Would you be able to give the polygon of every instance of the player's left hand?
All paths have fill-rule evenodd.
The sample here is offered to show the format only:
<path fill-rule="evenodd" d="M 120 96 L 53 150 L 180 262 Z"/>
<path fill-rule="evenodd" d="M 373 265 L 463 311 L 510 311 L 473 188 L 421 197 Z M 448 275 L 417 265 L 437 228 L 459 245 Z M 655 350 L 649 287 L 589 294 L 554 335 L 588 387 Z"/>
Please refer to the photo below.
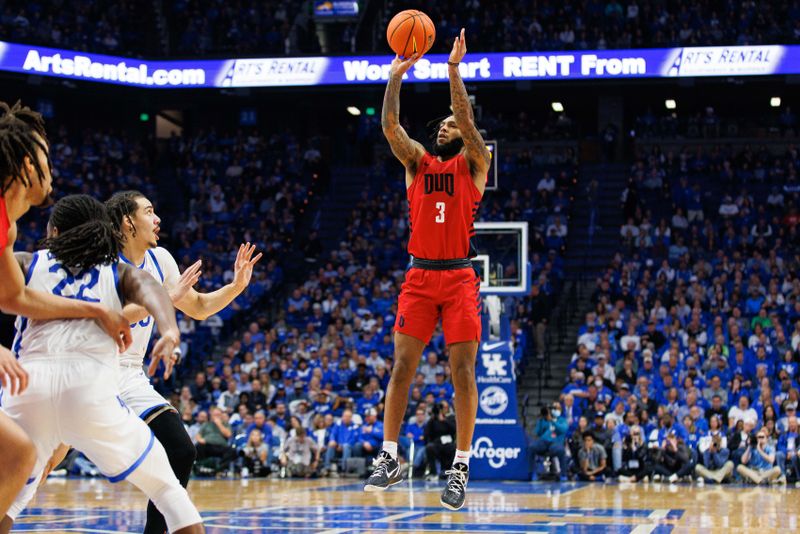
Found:
<path fill-rule="evenodd" d="M 234 277 L 233 284 L 238 288 L 242 290 L 248 285 L 251 279 L 254 265 L 261 259 L 263 254 L 260 253 L 253 257 L 255 250 L 255 245 L 251 245 L 248 241 L 248 243 L 240 245 L 234 268 Z"/>
<path fill-rule="evenodd" d="M 179 347 L 179 332 L 167 332 L 156 342 L 151 355 L 151 361 L 148 370 L 148 376 L 153 377 L 158 368 L 159 362 L 163 362 L 165 366 L 164 379 L 168 379 L 172 372 L 174 365 L 177 363 L 178 357 L 174 350 Z"/>
<path fill-rule="evenodd" d="M 459 36 L 456 37 L 454 43 L 452 50 L 449 57 L 449 63 L 458 63 L 462 60 L 465 55 L 467 51 L 465 41 L 465 32 L 464 28 L 462 28 Z"/>

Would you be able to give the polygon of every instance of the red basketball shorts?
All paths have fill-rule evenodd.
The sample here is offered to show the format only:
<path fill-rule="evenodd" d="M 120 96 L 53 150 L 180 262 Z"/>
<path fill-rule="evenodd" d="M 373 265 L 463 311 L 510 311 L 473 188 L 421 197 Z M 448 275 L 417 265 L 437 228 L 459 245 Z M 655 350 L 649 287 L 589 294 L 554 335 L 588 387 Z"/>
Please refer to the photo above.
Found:
<path fill-rule="evenodd" d="M 450 270 L 428 270 L 417 268 L 412 268 L 407 271 L 398 300 L 398 310 L 394 330 L 421 340 L 427 344 L 430 340 L 439 319 L 441 317 L 446 344 L 474 341 L 479 341 L 481 336 L 481 316 L 480 279 L 472 268 L 466 268 Z"/>

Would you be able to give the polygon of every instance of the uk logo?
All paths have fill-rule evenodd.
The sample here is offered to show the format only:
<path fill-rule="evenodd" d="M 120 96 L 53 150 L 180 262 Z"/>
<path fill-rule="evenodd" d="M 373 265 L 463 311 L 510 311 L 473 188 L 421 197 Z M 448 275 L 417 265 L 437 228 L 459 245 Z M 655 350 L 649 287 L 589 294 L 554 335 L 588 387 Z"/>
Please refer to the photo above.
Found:
<path fill-rule="evenodd" d="M 483 364 L 487 372 L 487 376 L 507 376 L 508 374 L 506 368 L 507 362 L 503 359 L 503 355 L 499 353 L 484 353 L 482 356 Z"/>

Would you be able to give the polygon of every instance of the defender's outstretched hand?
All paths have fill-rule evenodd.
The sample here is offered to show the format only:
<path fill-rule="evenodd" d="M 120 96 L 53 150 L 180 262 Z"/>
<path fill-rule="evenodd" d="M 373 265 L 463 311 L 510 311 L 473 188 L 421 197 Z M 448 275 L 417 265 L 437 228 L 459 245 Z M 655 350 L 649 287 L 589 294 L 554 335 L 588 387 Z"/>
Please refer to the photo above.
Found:
<path fill-rule="evenodd" d="M 243 290 L 250 282 L 254 266 L 261 258 L 263 254 L 261 252 L 253 258 L 256 247 L 248 242 L 240 246 L 237 256 L 234 268 L 234 277 L 233 284 L 238 288 Z"/>

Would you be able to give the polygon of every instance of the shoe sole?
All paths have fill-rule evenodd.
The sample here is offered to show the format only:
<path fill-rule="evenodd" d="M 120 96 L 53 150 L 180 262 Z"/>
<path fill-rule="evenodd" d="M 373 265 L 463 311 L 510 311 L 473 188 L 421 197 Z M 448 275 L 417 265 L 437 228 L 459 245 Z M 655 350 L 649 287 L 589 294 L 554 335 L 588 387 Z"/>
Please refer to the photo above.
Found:
<path fill-rule="evenodd" d="M 440 503 L 443 507 L 453 511 L 457 511 L 461 509 L 464 505 L 466 501 L 466 499 L 460 506 L 456 507 L 447 503 L 440 499 Z"/>
<path fill-rule="evenodd" d="M 384 491 L 390 487 L 400 483 L 404 480 L 402 477 L 398 478 L 398 479 L 391 481 L 385 486 L 378 486 L 370 484 L 364 486 L 364 492 L 380 492 Z"/>

